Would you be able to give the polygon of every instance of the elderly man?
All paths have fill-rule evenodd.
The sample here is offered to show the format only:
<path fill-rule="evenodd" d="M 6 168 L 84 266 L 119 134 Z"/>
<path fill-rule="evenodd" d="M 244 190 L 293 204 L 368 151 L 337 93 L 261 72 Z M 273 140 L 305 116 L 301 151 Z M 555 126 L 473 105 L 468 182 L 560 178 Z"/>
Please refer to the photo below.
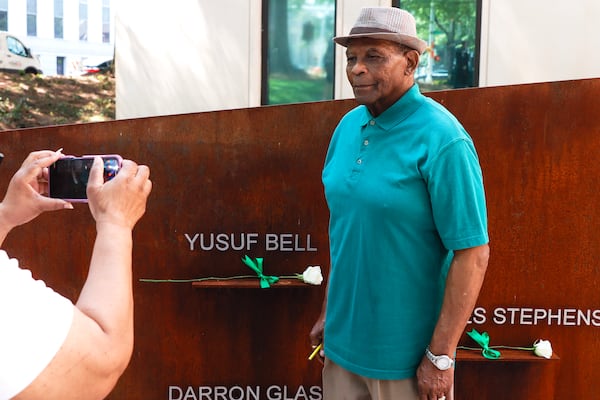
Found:
<path fill-rule="evenodd" d="M 325 399 L 426 399 L 430 400 L 453 399 L 454 353 L 482 286 L 489 256 L 486 207 L 481 170 L 472 140 L 454 116 L 439 104 L 421 94 L 414 80 L 414 72 L 427 43 L 417 38 L 414 16 L 399 8 L 377 7 L 363 9 L 349 35 L 334 38 L 336 43 L 346 47 L 347 64 L 346 73 L 359 105 L 342 118 L 332 136 L 322 175 L 326 198 L 330 211 L 330 246 L 331 266 L 327 293 L 320 316 L 309 335 L 314 346 L 324 344 L 323 386 Z"/>

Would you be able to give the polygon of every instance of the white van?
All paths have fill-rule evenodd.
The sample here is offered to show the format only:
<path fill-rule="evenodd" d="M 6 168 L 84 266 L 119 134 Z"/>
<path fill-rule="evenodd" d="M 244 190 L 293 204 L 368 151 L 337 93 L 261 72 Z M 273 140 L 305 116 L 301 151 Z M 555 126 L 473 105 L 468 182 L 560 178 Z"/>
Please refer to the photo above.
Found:
<path fill-rule="evenodd" d="M 23 44 L 23 42 L 13 35 L 6 32 L 0 32 L 0 70 L 18 71 L 22 71 L 26 73 L 42 73 L 40 61 L 37 56 L 32 56 L 30 49 Z"/>

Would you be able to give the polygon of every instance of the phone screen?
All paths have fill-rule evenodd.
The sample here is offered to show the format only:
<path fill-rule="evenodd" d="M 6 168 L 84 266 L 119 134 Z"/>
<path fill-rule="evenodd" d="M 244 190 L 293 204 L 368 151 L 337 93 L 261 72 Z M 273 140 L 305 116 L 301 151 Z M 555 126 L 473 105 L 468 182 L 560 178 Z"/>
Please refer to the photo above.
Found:
<path fill-rule="evenodd" d="M 58 160 L 49 167 L 49 197 L 63 199 L 71 201 L 84 201 L 88 198 L 86 193 L 90 170 L 92 166 L 94 158 L 93 156 L 87 156 L 83 157 L 65 157 Z M 102 156 L 104 163 L 104 181 L 114 178 L 120 169 L 121 161 L 121 157 L 116 156 Z"/>

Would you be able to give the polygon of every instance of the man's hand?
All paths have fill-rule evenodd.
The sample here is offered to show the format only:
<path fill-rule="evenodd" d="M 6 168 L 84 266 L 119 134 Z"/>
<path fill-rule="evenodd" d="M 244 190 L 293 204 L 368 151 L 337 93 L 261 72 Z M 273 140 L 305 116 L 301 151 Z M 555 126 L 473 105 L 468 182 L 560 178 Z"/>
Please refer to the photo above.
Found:
<path fill-rule="evenodd" d="M 311 331 L 309 336 L 311 345 L 315 348 L 324 342 L 324 328 L 325 320 L 322 314 L 314 325 Z M 324 362 L 324 350 L 322 346 L 318 353 L 318 357 L 319 361 Z"/>
<path fill-rule="evenodd" d="M 430 360 L 424 357 L 421 362 L 417 370 L 417 376 L 419 399 L 422 400 L 437 400 L 441 398 L 451 399 L 451 393 L 453 389 L 454 377 L 454 367 L 448 369 L 443 371 L 434 366 Z"/>

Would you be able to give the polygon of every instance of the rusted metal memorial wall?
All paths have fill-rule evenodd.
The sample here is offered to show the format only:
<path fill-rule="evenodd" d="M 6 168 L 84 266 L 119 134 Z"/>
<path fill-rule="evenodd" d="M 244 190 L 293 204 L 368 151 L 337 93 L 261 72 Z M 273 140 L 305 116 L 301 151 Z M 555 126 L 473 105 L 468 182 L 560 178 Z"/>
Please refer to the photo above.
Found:
<path fill-rule="evenodd" d="M 349 100 L 151 118 L 4 132 L 0 134 L 0 149 L 6 156 L 0 169 L 1 191 L 30 150 L 64 148 L 67 154 L 117 153 L 150 166 L 154 186 L 146 214 L 134 231 L 135 349 L 131 363 L 109 399 L 249 399 L 276 400 L 321 399 L 319 362 L 306 360 L 311 350 L 307 335 L 319 312 L 325 286 L 309 286 L 293 280 L 264 289 L 244 286 L 242 280 L 215 287 L 184 282 L 147 282 L 140 279 L 190 279 L 214 276 L 229 277 L 254 273 L 240 261 L 245 255 L 264 258 L 264 274 L 280 276 L 302 272 L 308 265 L 319 265 L 328 273 L 327 211 L 319 176 L 331 132 L 341 116 L 355 104 Z M 481 160 L 487 192 L 492 252 L 486 282 L 468 328 L 489 333 L 491 345 L 530 346 L 538 338 L 550 340 L 556 353 L 552 360 L 538 358 L 525 351 L 516 356 L 506 352 L 500 360 L 490 361 L 468 352 L 458 353 L 456 399 L 562 399 L 598 397 L 594 385 L 600 378 L 600 309 L 599 278 L 600 164 L 599 79 L 430 93 L 455 113 L 474 138 Z M 78 204 L 74 210 L 42 215 L 36 222 L 14 230 L 4 246 L 39 278 L 75 301 L 85 278 L 95 231 L 87 206 Z M 460 343 L 471 346 L 475 345 L 466 334 Z"/>

